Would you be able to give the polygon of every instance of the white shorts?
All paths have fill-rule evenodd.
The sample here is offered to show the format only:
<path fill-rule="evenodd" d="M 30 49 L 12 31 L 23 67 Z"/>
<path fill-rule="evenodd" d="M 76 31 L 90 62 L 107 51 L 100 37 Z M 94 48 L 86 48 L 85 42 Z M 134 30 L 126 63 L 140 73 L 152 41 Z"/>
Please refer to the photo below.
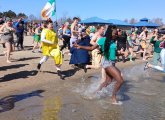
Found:
<path fill-rule="evenodd" d="M 105 57 L 102 57 L 101 64 L 102 67 L 105 68 L 112 66 L 113 66 L 113 62 L 110 60 L 105 59 Z"/>

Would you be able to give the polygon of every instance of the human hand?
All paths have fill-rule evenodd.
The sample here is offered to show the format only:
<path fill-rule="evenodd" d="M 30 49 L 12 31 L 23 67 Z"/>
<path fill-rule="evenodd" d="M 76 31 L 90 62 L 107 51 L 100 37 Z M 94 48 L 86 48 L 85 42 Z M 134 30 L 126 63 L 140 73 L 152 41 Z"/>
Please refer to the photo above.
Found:
<path fill-rule="evenodd" d="M 73 45 L 75 48 L 80 49 L 81 47 L 75 42 Z"/>
<path fill-rule="evenodd" d="M 10 31 L 15 31 L 15 29 L 13 28 L 11 28 Z"/>

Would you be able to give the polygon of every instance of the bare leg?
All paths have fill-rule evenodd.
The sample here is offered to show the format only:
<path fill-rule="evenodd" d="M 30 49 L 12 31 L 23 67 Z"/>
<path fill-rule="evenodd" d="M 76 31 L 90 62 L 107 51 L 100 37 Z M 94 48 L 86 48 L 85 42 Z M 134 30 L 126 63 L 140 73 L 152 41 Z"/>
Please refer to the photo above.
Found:
<path fill-rule="evenodd" d="M 7 63 L 11 63 L 10 59 L 10 55 L 12 48 L 12 47 L 11 43 L 7 42 L 6 41 L 5 45 L 7 49 L 6 53 L 7 59 Z"/>
<path fill-rule="evenodd" d="M 112 79 L 112 78 L 107 75 L 104 68 L 102 68 L 102 77 L 101 82 L 99 88 L 93 93 L 97 93 L 97 92 L 102 90 L 102 88 L 106 87 L 111 83 Z"/>
<path fill-rule="evenodd" d="M 124 81 L 120 71 L 115 67 L 113 66 L 109 66 L 111 67 L 107 67 L 105 70 L 108 76 L 111 76 L 117 81 L 114 88 L 112 95 L 112 103 L 117 103 L 117 100 L 116 95 L 119 90 L 121 87 Z"/>
<path fill-rule="evenodd" d="M 39 45 L 39 52 L 41 52 L 42 44 L 43 43 L 38 43 Z"/>
<path fill-rule="evenodd" d="M 146 49 L 144 49 L 143 56 L 143 60 L 146 60 Z"/>
<path fill-rule="evenodd" d="M 130 61 L 132 61 L 133 53 L 133 48 L 130 47 L 129 49 L 130 55 Z"/>
<path fill-rule="evenodd" d="M 36 50 L 37 44 L 35 41 L 33 44 L 33 48 L 32 52 L 34 52 L 35 48 Z"/>

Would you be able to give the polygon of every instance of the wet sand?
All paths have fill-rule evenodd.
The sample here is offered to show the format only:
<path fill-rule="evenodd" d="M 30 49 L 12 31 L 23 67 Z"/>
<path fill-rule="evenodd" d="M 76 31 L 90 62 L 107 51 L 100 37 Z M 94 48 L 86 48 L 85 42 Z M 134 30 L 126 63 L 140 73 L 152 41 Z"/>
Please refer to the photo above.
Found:
<path fill-rule="evenodd" d="M 128 62 L 124 64 L 122 63 L 118 63 L 117 66 L 121 69 L 124 74 L 125 82 L 118 96 L 119 99 L 124 102 L 122 106 L 116 106 L 111 104 L 111 100 L 110 98 L 112 90 L 113 85 L 108 86 L 108 88 L 103 90 L 96 96 L 92 98 L 89 98 L 92 91 L 97 88 L 100 80 L 100 70 L 90 70 L 85 74 L 83 70 L 76 71 L 68 64 L 70 56 L 66 55 L 64 59 L 64 64 L 62 67 L 63 73 L 65 77 L 65 80 L 61 80 L 57 75 L 55 67 L 52 65 L 54 64 L 52 59 L 50 59 L 41 67 L 41 72 L 37 72 L 36 67 L 42 55 L 39 53 L 32 53 L 31 50 L 32 37 L 25 37 L 25 51 L 18 51 L 13 53 L 12 58 L 15 59 L 13 63 L 9 64 L 5 63 L 4 57 L 0 52 L 0 92 L 0 120 L 69 120 L 164 120 L 165 118 L 165 74 L 152 70 L 143 71 L 144 62 L 138 60 L 133 63 Z M 2 51 L 2 47 L 0 47 L 0 51 Z"/>

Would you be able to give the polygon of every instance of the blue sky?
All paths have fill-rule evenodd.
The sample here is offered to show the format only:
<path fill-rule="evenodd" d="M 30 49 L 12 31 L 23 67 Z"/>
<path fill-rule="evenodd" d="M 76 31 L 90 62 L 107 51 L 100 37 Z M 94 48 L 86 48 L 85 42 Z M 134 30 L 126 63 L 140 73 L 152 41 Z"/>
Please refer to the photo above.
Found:
<path fill-rule="evenodd" d="M 83 19 L 95 16 L 105 19 L 118 19 L 123 20 L 127 18 L 129 19 L 134 18 L 139 19 L 145 17 L 151 19 L 159 17 L 159 18 L 163 18 L 164 23 L 165 21 L 165 9 L 164 4 L 165 6 L 165 0 L 56 0 L 57 6 L 57 16 L 58 18 L 64 15 L 71 16 L 71 17 L 75 16 L 79 16 Z M 16 12 L 16 13 L 23 12 L 28 15 L 33 14 L 38 17 L 40 16 L 41 9 L 42 9 L 47 1 L 48 0 L 0 0 L 0 12 L 6 11 L 11 9 L 12 10 Z"/>

